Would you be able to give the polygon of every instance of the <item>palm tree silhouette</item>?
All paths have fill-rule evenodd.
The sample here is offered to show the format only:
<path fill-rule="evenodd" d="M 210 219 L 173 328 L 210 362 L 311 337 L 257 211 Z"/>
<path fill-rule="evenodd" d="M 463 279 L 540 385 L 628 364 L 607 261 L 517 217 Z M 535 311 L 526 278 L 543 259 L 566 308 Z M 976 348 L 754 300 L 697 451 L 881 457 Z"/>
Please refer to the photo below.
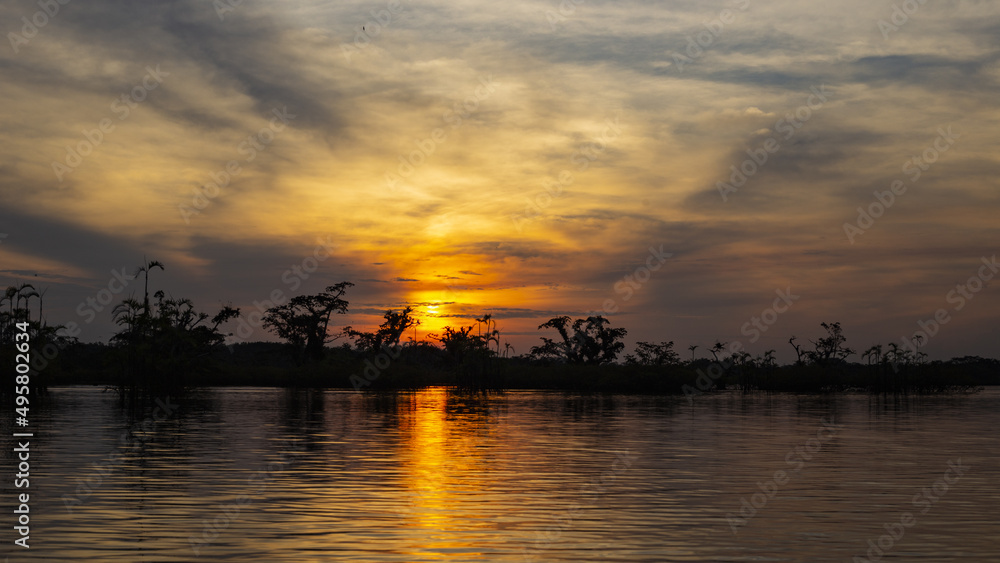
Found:
<path fill-rule="evenodd" d="M 22 288 L 31 288 L 31 291 L 24 292 L 23 296 L 25 303 L 25 320 L 30 321 L 30 298 L 35 297 L 40 297 L 39 293 L 35 290 L 33 286 L 29 284 L 22 284 Z M 19 291 L 19 300 L 20 302 L 21 295 Z"/>
<path fill-rule="evenodd" d="M 21 314 L 21 300 L 23 299 L 27 302 L 32 296 L 39 296 L 35 290 L 34 286 L 28 283 L 22 283 L 15 287 L 12 286 L 7 288 L 3 297 L 9 301 L 9 314 L 12 319 Z M 27 314 L 25 320 L 30 320 L 30 314 Z"/>
<path fill-rule="evenodd" d="M 43 305 L 44 295 L 48 292 L 48 287 L 40 292 L 38 296 L 39 298 L 39 309 L 38 320 L 39 326 L 42 326 L 44 322 L 43 319 Z"/>
<path fill-rule="evenodd" d="M 144 277 L 144 299 L 143 303 L 144 307 L 144 311 L 147 316 L 149 315 L 148 275 L 150 270 L 157 267 L 162 271 L 165 270 L 164 266 L 161 262 L 153 260 L 155 261 L 150 261 L 136 271 L 136 277 L 141 273 Z M 145 255 L 144 257 L 144 263 L 145 261 Z"/>
<path fill-rule="evenodd" d="M 710 349 L 710 353 L 712 354 L 715 361 L 717 363 L 719 362 L 718 353 L 724 351 L 727 343 L 718 341 Z"/>

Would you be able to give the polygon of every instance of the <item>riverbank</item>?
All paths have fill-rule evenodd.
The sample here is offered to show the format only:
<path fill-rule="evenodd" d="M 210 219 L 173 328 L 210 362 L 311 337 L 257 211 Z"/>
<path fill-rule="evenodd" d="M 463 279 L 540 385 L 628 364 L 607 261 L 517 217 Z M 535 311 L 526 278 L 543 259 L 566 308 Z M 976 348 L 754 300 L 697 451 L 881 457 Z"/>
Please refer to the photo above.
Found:
<path fill-rule="evenodd" d="M 988 385 L 1000 385 L 1000 361 L 981 358 L 959 358 L 947 361 L 894 366 L 841 363 L 834 365 L 797 364 L 781 366 L 728 365 L 704 359 L 672 365 L 575 365 L 532 361 L 519 357 L 511 358 L 493 357 L 484 361 L 457 363 L 429 348 L 401 348 L 397 357 L 366 357 L 346 348 L 331 348 L 321 362 L 298 363 L 281 344 L 255 343 L 222 350 L 204 362 L 201 368 L 184 379 L 189 386 L 241 386 L 351 388 L 364 391 L 445 386 L 457 386 L 475 389 L 556 389 L 616 393 L 687 394 L 734 388 L 749 391 L 782 391 L 816 393 L 847 391 L 932 393 L 969 390 Z M 77 345 L 69 348 L 36 379 L 46 386 L 91 384 L 114 386 L 121 383 L 113 348 L 97 345 Z"/>

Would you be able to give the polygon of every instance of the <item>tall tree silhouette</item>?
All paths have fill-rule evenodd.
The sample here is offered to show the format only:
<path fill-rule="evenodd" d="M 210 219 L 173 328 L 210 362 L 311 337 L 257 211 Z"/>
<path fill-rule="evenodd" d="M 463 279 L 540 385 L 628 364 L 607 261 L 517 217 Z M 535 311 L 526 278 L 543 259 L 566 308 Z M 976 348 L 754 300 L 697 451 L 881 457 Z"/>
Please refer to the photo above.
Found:
<path fill-rule="evenodd" d="M 144 265 L 138 268 L 136 275 L 143 274 L 144 278 L 144 299 L 143 304 L 146 315 L 149 315 L 150 311 L 149 306 L 149 291 L 148 287 L 149 279 L 149 272 L 154 268 L 159 268 L 162 272 L 165 268 L 161 262 L 155 260 L 146 262 L 144 256 Z"/>
<path fill-rule="evenodd" d="M 318 360 L 323 358 L 325 344 L 335 339 L 340 335 L 329 335 L 329 325 L 331 317 L 334 313 L 343 314 L 347 312 L 349 302 L 342 297 L 353 283 L 345 281 L 327 287 L 320 294 L 295 296 L 288 303 L 268 309 L 263 318 L 263 326 L 295 347 L 300 359 Z"/>
<path fill-rule="evenodd" d="M 814 346 L 814 350 L 805 352 L 808 358 L 814 363 L 820 365 L 826 365 L 832 363 L 838 363 L 843 361 L 849 356 L 855 353 L 853 349 L 844 346 L 846 340 L 839 322 L 828 323 L 824 322 L 820 324 L 827 332 L 827 336 L 814 341 L 810 341 Z"/>
<path fill-rule="evenodd" d="M 354 338 L 358 348 L 367 353 L 375 353 L 385 347 L 396 347 L 407 329 L 416 325 L 420 322 L 412 316 L 413 309 L 410 305 L 398 312 L 387 310 L 384 316 L 384 321 L 375 332 L 367 332 L 355 330 L 349 326 L 344 329 L 346 334 Z"/>

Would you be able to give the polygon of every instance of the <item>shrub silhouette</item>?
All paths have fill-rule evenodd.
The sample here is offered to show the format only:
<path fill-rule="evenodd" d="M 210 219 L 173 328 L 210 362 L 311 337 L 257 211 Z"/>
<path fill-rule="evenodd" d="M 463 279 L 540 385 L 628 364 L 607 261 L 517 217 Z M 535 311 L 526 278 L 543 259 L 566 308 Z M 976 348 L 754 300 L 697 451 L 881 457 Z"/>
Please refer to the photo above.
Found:
<path fill-rule="evenodd" d="M 674 342 L 672 341 L 657 344 L 641 341 L 636 343 L 635 355 L 629 354 L 625 356 L 625 360 L 626 364 L 635 365 L 655 365 L 659 366 L 680 364 L 680 358 L 677 352 L 673 350 Z"/>

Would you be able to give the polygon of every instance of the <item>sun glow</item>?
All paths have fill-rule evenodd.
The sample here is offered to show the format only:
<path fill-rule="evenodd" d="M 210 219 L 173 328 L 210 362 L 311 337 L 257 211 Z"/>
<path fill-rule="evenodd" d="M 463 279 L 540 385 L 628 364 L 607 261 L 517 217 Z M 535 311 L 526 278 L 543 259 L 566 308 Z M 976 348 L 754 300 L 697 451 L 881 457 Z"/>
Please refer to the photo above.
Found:
<path fill-rule="evenodd" d="M 463 317 L 465 304 L 461 302 L 457 291 L 445 290 L 418 291 L 408 296 L 408 302 L 413 304 L 415 317 L 420 321 L 419 330 L 426 335 L 431 334 L 440 335 L 446 326 L 457 327 L 465 321 Z"/>

